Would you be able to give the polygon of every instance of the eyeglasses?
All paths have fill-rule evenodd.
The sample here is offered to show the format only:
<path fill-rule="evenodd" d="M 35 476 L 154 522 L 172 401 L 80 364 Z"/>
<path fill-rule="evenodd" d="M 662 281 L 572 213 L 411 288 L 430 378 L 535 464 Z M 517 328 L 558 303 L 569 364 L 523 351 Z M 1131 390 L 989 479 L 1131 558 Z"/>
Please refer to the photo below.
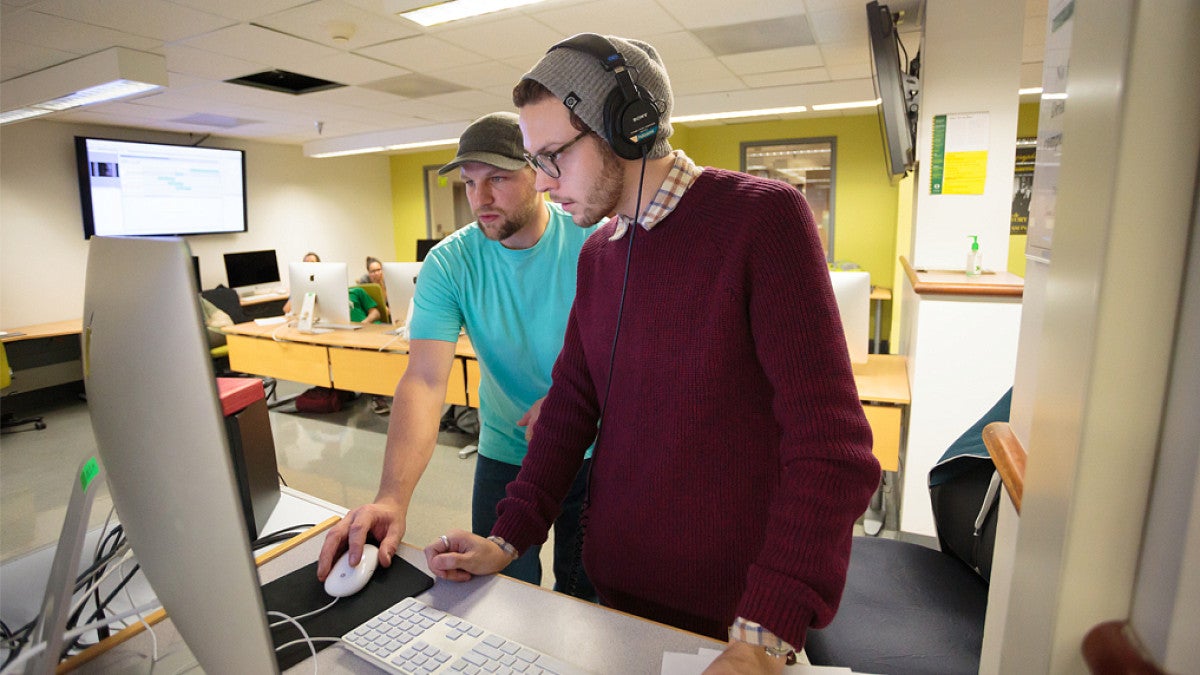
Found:
<path fill-rule="evenodd" d="M 588 135 L 590 131 L 586 130 L 581 132 L 556 150 L 551 152 L 545 152 L 534 155 L 525 152 L 524 157 L 528 164 L 535 169 L 539 169 L 551 178 L 560 178 L 561 172 L 556 162 L 557 158 L 570 147 L 581 139 Z"/>

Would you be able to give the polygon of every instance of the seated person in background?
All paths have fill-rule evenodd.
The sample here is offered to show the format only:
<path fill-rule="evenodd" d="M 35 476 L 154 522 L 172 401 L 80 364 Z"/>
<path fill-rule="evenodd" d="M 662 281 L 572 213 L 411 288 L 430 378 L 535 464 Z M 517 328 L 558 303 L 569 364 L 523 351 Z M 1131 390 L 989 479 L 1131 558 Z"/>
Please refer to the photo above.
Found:
<path fill-rule="evenodd" d="M 371 283 L 379 285 L 386 300 L 386 288 L 384 282 L 383 268 L 380 260 L 371 256 L 366 257 L 367 274 L 358 278 L 357 283 L 362 284 Z M 379 415 L 386 415 L 390 413 L 391 397 L 376 395 L 372 397 L 372 411 Z"/>
<path fill-rule="evenodd" d="M 356 282 L 358 284 L 372 283 L 377 284 L 386 291 L 384 280 L 382 263 L 379 259 L 367 255 L 366 260 L 367 273 L 358 278 Z"/>
<path fill-rule="evenodd" d="M 380 320 L 381 314 L 374 300 L 360 288 L 349 288 L 350 318 L 352 322 L 367 324 L 375 323 Z M 302 262 L 321 262 L 319 257 L 314 251 L 305 254 Z M 291 302 L 289 298 L 282 309 L 285 314 L 291 314 Z"/>
<path fill-rule="evenodd" d="M 370 324 L 379 321 L 381 315 L 376 303 L 362 288 L 356 287 L 349 288 L 350 318 L 352 322 Z"/>

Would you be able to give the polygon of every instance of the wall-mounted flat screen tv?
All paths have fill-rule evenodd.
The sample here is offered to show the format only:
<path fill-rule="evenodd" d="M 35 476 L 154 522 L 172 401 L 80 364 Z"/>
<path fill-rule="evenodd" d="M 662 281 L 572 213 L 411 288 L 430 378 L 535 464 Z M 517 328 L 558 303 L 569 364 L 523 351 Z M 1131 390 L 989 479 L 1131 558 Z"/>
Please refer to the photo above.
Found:
<path fill-rule="evenodd" d="M 94 235 L 113 236 L 192 235 L 243 232 L 247 230 L 245 159 L 242 150 L 137 142 L 85 137 L 75 137 L 76 155 L 85 239 Z"/>
<path fill-rule="evenodd" d="M 879 119 L 888 174 L 893 180 L 904 177 L 915 164 L 914 150 L 916 115 L 915 94 L 918 86 L 915 78 L 908 77 L 899 56 L 898 37 L 892 15 L 887 5 L 872 1 L 866 5 L 871 56 L 872 79 L 879 104 Z"/>

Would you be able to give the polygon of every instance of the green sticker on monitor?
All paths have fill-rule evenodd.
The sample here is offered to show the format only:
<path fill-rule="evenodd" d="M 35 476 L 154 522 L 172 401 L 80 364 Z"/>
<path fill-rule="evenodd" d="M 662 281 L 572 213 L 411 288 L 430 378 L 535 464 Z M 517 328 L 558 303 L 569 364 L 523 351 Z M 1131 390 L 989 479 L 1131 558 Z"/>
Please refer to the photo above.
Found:
<path fill-rule="evenodd" d="M 88 460 L 84 465 L 81 471 L 80 478 L 83 490 L 86 491 L 90 484 L 99 472 L 99 466 L 97 460 L 93 457 Z"/>

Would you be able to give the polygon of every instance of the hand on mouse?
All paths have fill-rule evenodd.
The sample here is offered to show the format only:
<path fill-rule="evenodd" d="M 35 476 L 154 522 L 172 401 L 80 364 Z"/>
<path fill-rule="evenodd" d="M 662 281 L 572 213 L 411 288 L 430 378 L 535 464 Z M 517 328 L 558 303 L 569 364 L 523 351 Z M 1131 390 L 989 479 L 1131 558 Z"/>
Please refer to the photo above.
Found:
<path fill-rule="evenodd" d="M 360 562 L 364 545 L 369 534 L 379 541 L 377 562 L 380 566 L 389 567 L 405 531 L 405 515 L 400 506 L 388 500 L 379 501 L 359 507 L 350 512 L 328 532 L 318 558 L 317 579 L 324 583 L 340 554 L 348 549 L 350 553 L 350 563 L 355 566 Z"/>
<path fill-rule="evenodd" d="M 454 581 L 466 581 L 475 576 L 494 574 L 504 569 L 512 560 L 509 554 L 492 541 L 469 532 L 458 530 L 451 530 L 424 549 L 428 567 L 435 576 Z"/>

